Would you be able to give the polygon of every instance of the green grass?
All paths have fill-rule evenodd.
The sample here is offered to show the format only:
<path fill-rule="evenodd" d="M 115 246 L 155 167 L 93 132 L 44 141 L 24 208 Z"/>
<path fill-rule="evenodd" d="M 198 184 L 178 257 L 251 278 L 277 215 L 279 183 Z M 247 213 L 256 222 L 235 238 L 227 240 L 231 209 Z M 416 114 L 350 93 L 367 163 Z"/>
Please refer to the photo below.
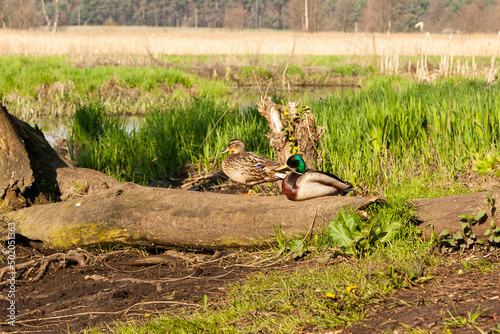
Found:
<path fill-rule="evenodd" d="M 36 119 L 40 115 L 55 117 L 72 115 L 78 106 L 91 101 L 99 101 L 108 106 L 108 111 L 118 114 L 143 114 L 159 105 L 174 101 L 183 101 L 193 96 L 214 96 L 227 95 L 230 87 L 224 80 L 203 79 L 195 74 L 188 73 L 181 67 L 143 66 L 100 66 L 80 67 L 72 63 L 68 57 L 0 57 L 0 97 L 3 103 L 7 105 L 10 112 L 26 120 Z"/>
<path fill-rule="evenodd" d="M 500 132 L 499 86 L 495 85 L 490 86 L 480 81 L 443 80 L 432 84 L 419 83 L 393 78 L 381 78 L 360 91 L 334 96 L 326 101 L 311 103 L 311 107 L 317 116 L 320 125 L 326 121 L 327 129 L 321 142 L 327 169 L 335 171 L 356 184 L 362 184 L 371 192 L 410 198 L 428 197 L 466 192 L 456 180 L 459 175 L 471 171 L 471 160 L 478 154 L 496 150 Z"/>
<path fill-rule="evenodd" d="M 74 83 L 74 88 L 77 93 L 84 95 L 89 91 L 97 90 L 104 83 L 114 78 L 119 78 L 125 87 L 132 88 L 154 89 L 161 85 L 181 85 L 185 88 L 189 88 L 199 81 L 197 77 L 175 68 L 153 67 L 109 66 L 97 66 L 80 68 L 70 63 L 67 57 L 48 57 L 40 58 L 11 56 L 0 58 L 0 91 L 4 94 L 9 92 L 16 91 L 23 95 L 36 96 L 38 88 L 42 85 L 49 86 L 56 82 L 66 83 L 70 81 Z"/>
<path fill-rule="evenodd" d="M 326 131 L 320 143 L 325 170 L 332 172 L 356 185 L 367 194 L 377 194 L 394 198 L 411 199 L 461 194 L 480 189 L 471 189 L 457 180 L 471 173 L 471 162 L 476 156 L 496 151 L 500 133 L 499 86 L 471 80 L 443 80 L 432 84 L 418 83 L 402 78 L 376 77 L 366 87 L 358 91 L 335 95 L 325 100 L 308 101 L 319 124 L 326 123 Z M 78 159 L 80 166 L 100 170 L 123 180 L 146 184 L 153 180 L 164 178 L 188 162 L 210 172 L 221 164 L 215 155 L 233 138 L 243 138 L 249 149 L 265 156 L 274 156 L 264 135 L 270 131 L 255 107 L 242 110 L 231 108 L 228 103 L 214 98 L 193 98 L 186 101 L 172 101 L 153 109 L 139 128 L 128 134 L 124 127 L 109 122 L 102 125 L 110 128 L 84 146 Z M 88 105 L 83 109 L 101 108 L 103 115 L 111 114 L 104 105 Z M 74 143 L 89 141 L 75 134 Z M 225 114 L 213 132 L 208 136 L 215 123 Z"/>
<path fill-rule="evenodd" d="M 360 259 L 350 258 L 326 266 L 320 263 L 285 271 L 278 269 L 258 272 L 243 282 L 230 286 L 224 300 L 199 300 L 200 307 L 193 310 L 174 311 L 157 317 L 141 325 L 117 324 L 116 333 L 189 333 L 198 332 L 221 333 L 225 332 L 236 333 L 263 332 L 283 333 L 298 332 L 302 329 L 313 329 L 320 330 L 345 327 L 353 323 L 363 320 L 369 311 L 369 306 L 382 300 L 397 289 L 408 286 L 410 278 L 408 274 L 417 262 L 423 274 L 431 274 L 430 267 L 438 261 L 426 252 L 428 245 L 420 241 L 413 227 L 407 225 L 400 231 L 401 237 Z M 325 261 L 335 258 L 332 252 L 317 249 L 311 256 L 322 257 Z M 98 329 L 90 332 L 100 333 Z"/>
<path fill-rule="evenodd" d="M 233 137 L 245 138 L 248 147 L 266 155 L 272 155 L 271 150 L 262 134 L 267 126 L 265 119 L 259 115 L 255 109 L 241 110 L 231 108 L 227 103 L 215 101 L 211 99 L 195 99 L 188 104 L 176 103 L 168 105 L 162 110 L 148 113 L 138 129 L 131 132 L 115 116 L 105 112 L 105 107 L 100 104 L 91 104 L 83 106 L 76 111 L 75 116 L 73 141 L 79 149 L 79 153 L 76 157 L 80 166 L 100 170 L 121 180 L 145 184 L 155 180 L 164 178 L 186 164 L 191 163 L 210 170 L 212 165 L 218 162 L 217 155 Z M 226 113 L 211 136 L 207 135 L 224 113 Z M 207 136 L 206 142 L 201 145 Z"/>

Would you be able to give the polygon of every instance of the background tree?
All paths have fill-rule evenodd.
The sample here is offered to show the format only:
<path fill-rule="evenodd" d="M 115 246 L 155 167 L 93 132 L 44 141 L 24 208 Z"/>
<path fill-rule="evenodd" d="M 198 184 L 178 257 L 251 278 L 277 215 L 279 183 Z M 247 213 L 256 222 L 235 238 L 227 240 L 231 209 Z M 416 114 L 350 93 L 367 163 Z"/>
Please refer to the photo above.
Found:
<path fill-rule="evenodd" d="M 345 32 L 354 32 L 356 23 L 360 21 L 363 10 L 366 5 L 366 1 L 362 0 L 338 0 L 333 3 L 333 11 L 332 15 L 334 24 L 333 29 L 334 30 Z"/>
<path fill-rule="evenodd" d="M 0 28 L 30 29 L 38 27 L 44 23 L 53 28 L 58 11 L 58 26 L 75 25 L 123 25 L 169 27 L 199 27 L 241 29 L 246 28 L 290 29 L 301 31 L 306 30 L 305 13 L 306 0 L 5 0 L 0 2 Z M 390 32 L 412 32 L 416 23 L 420 21 L 424 22 L 426 30 L 432 33 L 441 32 L 448 27 L 451 33 L 459 30 L 465 32 L 497 32 L 500 27 L 500 6 L 497 0 L 307 0 L 308 14 L 307 31 L 332 31 L 354 32 L 357 24 L 359 32 L 387 32 L 390 26 Z"/>
<path fill-rule="evenodd" d="M 244 28 L 249 27 L 249 23 L 250 14 L 248 10 L 249 9 L 245 9 L 243 2 L 236 2 L 226 9 L 225 14 L 224 23 L 224 27 L 226 28 L 239 30 Z"/>
<path fill-rule="evenodd" d="M 453 21 L 456 28 L 465 33 L 474 33 L 481 32 L 482 28 L 484 25 L 482 21 L 488 16 L 488 11 L 489 7 L 484 0 L 474 0 L 473 2 L 467 5 L 462 6 L 457 12 L 454 16 Z"/>
<path fill-rule="evenodd" d="M 290 0 L 286 6 L 286 23 L 288 27 L 294 30 L 298 30 L 300 31 L 305 30 L 305 13 L 304 0 Z"/>
<path fill-rule="evenodd" d="M 368 0 L 367 4 L 363 12 L 361 23 L 362 29 L 366 32 L 387 32 L 391 19 L 392 3 L 388 0 Z"/>
<path fill-rule="evenodd" d="M 423 21 L 426 22 L 426 30 L 433 32 L 441 32 L 443 29 L 451 27 L 450 22 L 451 15 L 448 8 L 447 8 L 444 0 L 434 0 L 430 2 L 428 10 L 423 16 Z"/>
<path fill-rule="evenodd" d="M 0 3 L 0 23 L 2 28 L 21 29 L 27 29 L 39 27 L 43 24 L 43 17 L 40 3 L 36 0 L 6 0 L 1 2 Z"/>

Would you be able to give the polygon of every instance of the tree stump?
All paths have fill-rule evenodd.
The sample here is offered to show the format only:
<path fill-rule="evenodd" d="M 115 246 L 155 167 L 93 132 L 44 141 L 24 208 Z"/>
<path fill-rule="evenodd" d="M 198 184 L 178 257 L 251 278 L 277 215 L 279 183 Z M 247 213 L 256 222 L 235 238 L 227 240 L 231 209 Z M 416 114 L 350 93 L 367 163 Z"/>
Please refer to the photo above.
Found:
<path fill-rule="evenodd" d="M 38 128 L 34 128 L 25 122 L 8 113 L 4 106 L 0 105 L 0 168 L 3 172 L 0 176 L 0 213 L 39 203 L 48 203 L 48 199 L 56 199 L 59 195 L 58 184 L 56 180 L 56 168 L 69 166 L 52 148 Z"/>
<path fill-rule="evenodd" d="M 325 130 L 325 126 L 317 128 L 314 116 L 309 106 L 303 105 L 299 102 L 289 102 L 285 105 L 279 105 L 275 103 L 268 96 L 262 96 L 258 102 L 258 106 L 260 114 L 265 117 L 272 132 L 266 135 L 270 138 L 270 144 L 276 152 L 278 162 L 285 163 L 290 156 L 294 154 L 300 154 L 304 159 L 307 167 L 313 169 L 318 166 L 317 161 L 320 156 L 318 147 L 319 141 Z"/>

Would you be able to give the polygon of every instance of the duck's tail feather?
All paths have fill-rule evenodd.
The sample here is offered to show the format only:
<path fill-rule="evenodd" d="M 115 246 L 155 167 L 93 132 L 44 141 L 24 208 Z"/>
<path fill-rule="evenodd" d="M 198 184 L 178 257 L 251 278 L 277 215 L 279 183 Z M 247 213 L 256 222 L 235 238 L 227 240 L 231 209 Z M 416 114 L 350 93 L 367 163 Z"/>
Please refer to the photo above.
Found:
<path fill-rule="evenodd" d="M 349 187 L 347 189 L 343 190 L 342 195 L 345 195 L 351 192 L 354 192 L 355 190 L 352 184 L 346 182 Z"/>

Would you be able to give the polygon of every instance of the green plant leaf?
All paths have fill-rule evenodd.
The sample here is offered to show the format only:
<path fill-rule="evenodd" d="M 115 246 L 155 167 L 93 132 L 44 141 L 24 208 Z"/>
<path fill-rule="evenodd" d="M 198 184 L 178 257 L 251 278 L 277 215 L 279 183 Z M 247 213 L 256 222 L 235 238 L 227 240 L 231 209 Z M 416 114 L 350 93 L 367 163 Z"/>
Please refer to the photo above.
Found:
<path fill-rule="evenodd" d="M 344 220 L 345 224 L 349 230 L 353 235 L 354 237 L 354 234 L 360 234 L 361 230 L 359 222 L 353 215 L 349 215 L 347 212 L 342 212 L 341 215 L 342 219 Z"/>
<path fill-rule="evenodd" d="M 469 221 L 474 218 L 474 216 L 470 214 L 465 214 L 457 216 L 463 220 Z"/>
<path fill-rule="evenodd" d="M 438 239 L 439 237 L 439 239 L 447 237 L 451 235 L 449 231 L 447 230 L 443 230 L 439 235 Z"/>
<path fill-rule="evenodd" d="M 385 242 L 387 242 L 393 240 L 401 226 L 401 222 L 394 222 L 392 223 L 387 225 L 383 225 L 381 229 L 383 234 L 384 232 L 385 234 L 384 236 L 380 238 L 380 241 Z"/>
<path fill-rule="evenodd" d="M 483 210 L 481 210 L 476 214 L 475 219 L 478 221 L 483 218 L 486 214 L 487 213 Z"/>
<path fill-rule="evenodd" d="M 427 276 L 423 277 L 420 277 L 415 280 L 416 285 L 417 284 L 421 284 L 426 283 L 435 278 L 433 277 L 435 276 Z"/>
<path fill-rule="evenodd" d="M 350 234 L 348 230 L 341 222 L 337 221 L 334 221 L 329 223 L 329 233 L 334 242 L 338 245 L 342 247 L 348 247 L 352 244 L 354 240 L 350 236 Z"/>
<path fill-rule="evenodd" d="M 290 249 L 290 251 L 294 251 L 296 255 L 300 257 L 301 256 L 304 254 L 305 250 L 304 243 L 301 241 L 303 240 L 295 239 L 288 242 L 288 245 Z"/>

